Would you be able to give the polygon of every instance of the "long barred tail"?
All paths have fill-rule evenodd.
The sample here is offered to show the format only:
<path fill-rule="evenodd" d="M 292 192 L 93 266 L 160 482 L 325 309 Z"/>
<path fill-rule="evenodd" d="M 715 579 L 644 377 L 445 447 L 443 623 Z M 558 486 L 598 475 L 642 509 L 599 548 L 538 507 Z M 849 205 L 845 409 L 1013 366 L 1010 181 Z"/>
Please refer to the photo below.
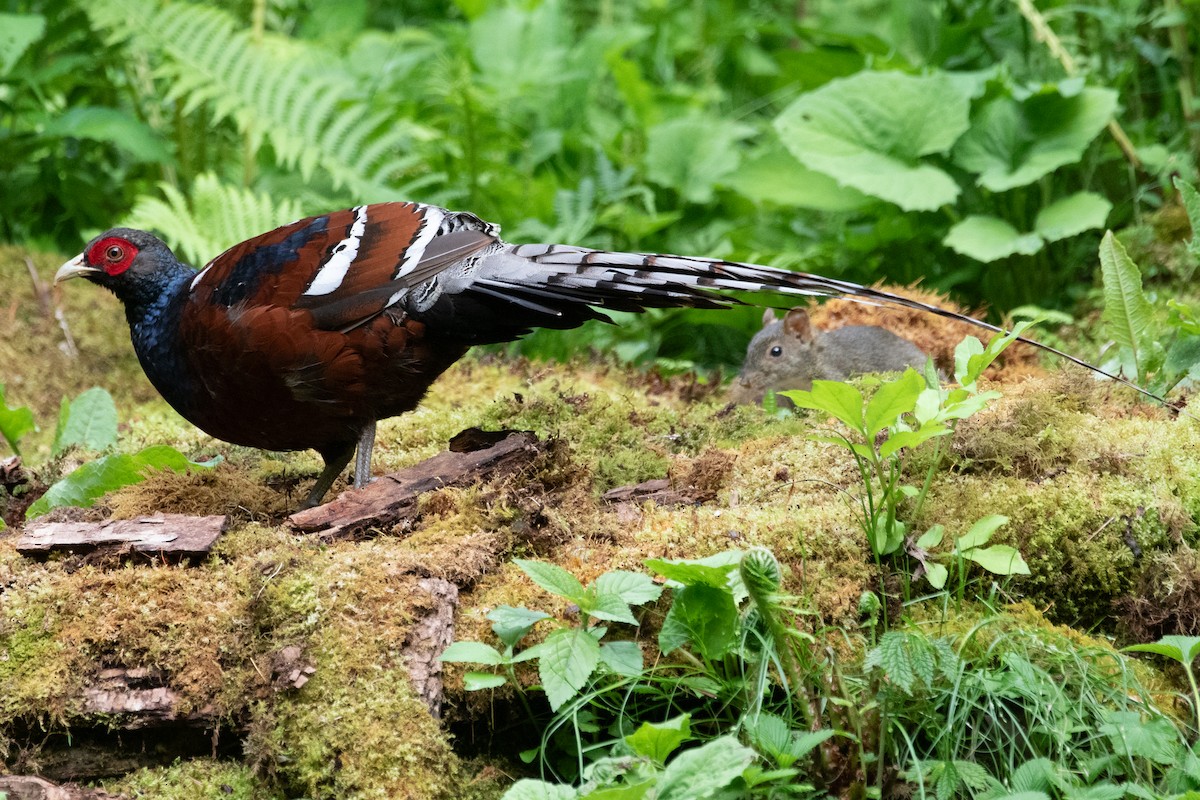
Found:
<path fill-rule="evenodd" d="M 729 307 L 742 301 L 717 291 L 773 292 L 791 296 L 841 297 L 869 304 L 899 306 L 916 309 L 997 333 L 1008 333 L 1005 329 L 976 318 L 863 285 L 815 275 L 752 264 L 699 257 L 594 250 L 571 246 L 538 244 L 504 245 L 498 252 L 481 257 L 472 272 L 469 289 L 519 307 L 532 319 L 520 321 L 521 326 L 572 327 L 589 318 L 607 318 L 593 307 L 637 312 L 649 307 Z M 1166 400 L 1071 354 L 1022 336 L 1016 339 L 1130 387 L 1144 395 L 1166 405 Z"/>

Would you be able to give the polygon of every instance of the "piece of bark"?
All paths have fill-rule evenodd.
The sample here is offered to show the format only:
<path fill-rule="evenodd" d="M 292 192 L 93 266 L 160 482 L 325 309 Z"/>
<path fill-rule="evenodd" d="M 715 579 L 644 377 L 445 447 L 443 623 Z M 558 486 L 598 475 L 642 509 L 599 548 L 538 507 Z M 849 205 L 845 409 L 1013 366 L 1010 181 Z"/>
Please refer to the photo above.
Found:
<path fill-rule="evenodd" d="M 646 481 L 638 484 L 619 487 L 610 490 L 603 495 L 603 500 L 610 503 L 641 503 L 653 500 L 658 506 L 683 505 L 695 503 L 696 499 L 685 491 L 678 491 L 672 488 L 669 479 L 663 478 Z"/>
<path fill-rule="evenodd" d="M 119 797 L 100 790 L 92 789 L 70 784 L 60 786 L 38 777 L 30 776 L 0 776 L 0 793 L 4 793 L 9 800 L 115 800 Z"/>
<path fill-rule="evenodd" d="M 65 522 L 29 523 L 16 544 L 16 550 L 26 556 L 43 556 L 53 551 L 90 552 L 98 550 L 129 551 L 178 557 L 201 556 L 207 554 L 228 523 L 228 516 L 193 516 L 174 514 L 162 514 L 129 520 L 107 520 L 99 522 Z"/>
<path fill-rule="evenodd" d="M 93 683 L 83 688 L 83 712 L 115 717 L 115 726 L 127 730 L 135 730 L 175 723 L 185 723 L 205 726 L 215 721 L 215 711 L 211 706 L 184 713 L 180 711 L 180 699 L 177 691 L 166 685 L 160 673 L 143 668 L 129 669 L 117 667 L 101 670 Z"/>
<path fill-rule="evenodd" d="M 489 448 L 468 452 L 444 452 L 406 469 L 380 477 L 362 489 L 345 491 L 328 503 L 292 514 L 287 523 L 296 532 L 317 534 L 325 539 L 351 539 L 369 528 L 388 528 L 417 515 L 417 499 L 423 493 L 447 487 L 468 485 L 474 482 L 493 479 L 516 471 L 533 461 L 547 447 L 530 432 L 516 432 Z"/>
<path fill-rule="evenodd" d="M 454 613 L 458 599 L 458 587 L 449 581 L 439 578 L 423 578 L 417 585 L 429 595 L 429 605 L 423 609 L 424 613 L 413 625 L 402 648 L 403 655 L 414 690 L 424 700 L 434 718 L 440 718 L 443 688 L 441 653 L 454 641 Z"/>

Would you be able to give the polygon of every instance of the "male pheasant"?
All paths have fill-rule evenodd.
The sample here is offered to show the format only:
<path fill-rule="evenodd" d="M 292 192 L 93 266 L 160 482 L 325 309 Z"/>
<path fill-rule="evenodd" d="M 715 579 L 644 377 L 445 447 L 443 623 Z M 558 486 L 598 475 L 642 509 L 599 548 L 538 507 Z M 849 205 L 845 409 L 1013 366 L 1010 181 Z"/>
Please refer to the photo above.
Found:
<path fill-rule="evenodd" d="M 376 421 L 414 409 L 433 381 L 473 345 L 509 341 L 537 327 L 568 328 L 605 316 L 599 308 L 638 312 L 648 307 L 725 307 L 738 302 L 712 289 L 774 291 L 792 295 L 841 295 L 920 308 L 997 330 L 985 323 L 859 285 L 808 274 L 715 259 L 603 251 L 563 245 L 505 243 L 496 226 L 473 215 L 424 204 L 396 202 L 366 205 L 303 219 L 235 245 L 198 272 L 180 262 L 160 239 L 142 231 L 117 227 L 102 234 L 56 272 L 55 283 L 78 276 L 111 290 L 123 302 L 137 357 L 153 385 L 182 416 L 217 439 L 270 450 L 316 449 L 326 463 L 305 504 L 318 505 L 358 448 L 354 485 L 359 488 L 368 481 Z"/>

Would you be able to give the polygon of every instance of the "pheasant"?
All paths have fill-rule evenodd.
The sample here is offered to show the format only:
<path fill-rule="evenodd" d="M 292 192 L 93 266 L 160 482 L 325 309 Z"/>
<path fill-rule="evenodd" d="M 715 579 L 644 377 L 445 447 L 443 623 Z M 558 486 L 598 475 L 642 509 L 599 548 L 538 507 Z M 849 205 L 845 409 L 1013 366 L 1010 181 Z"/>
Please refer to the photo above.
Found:
<path fill-rule="evenodd" d="M 302 219 L 231 247 L 198 272 L 179 261 L 161 240 L 144 231 L 118 227 L 102 233 L 56 272 L 55 283 L 79 276 L 112 291 L 123 304 L 135 351 L 149 380 L 176 411 L 205 432 L 227 442 L 270 450 L 316 449 L 326 464 L 304 503 L 317 506 L 356 452 L 354 487 L 361 488 L 369 479 L 376 422 L 415 409 L 434 380 L 474 345 L 510 341 L 538 327 L 565 329 L 592 319 L 608 319 L 602 309 L 641 311 L 650 307 L 727 307 L 739 301 L 713 290 L 773 291 L 789 295 L 843 296 L 918 308 L 994 330 L 988 323 L 857 284 L 814 275 L 718 259 L 604 251 L 566 245 L 505 243 L 497 226 L 468 213 L 412 202 L 369 204 Z"/>

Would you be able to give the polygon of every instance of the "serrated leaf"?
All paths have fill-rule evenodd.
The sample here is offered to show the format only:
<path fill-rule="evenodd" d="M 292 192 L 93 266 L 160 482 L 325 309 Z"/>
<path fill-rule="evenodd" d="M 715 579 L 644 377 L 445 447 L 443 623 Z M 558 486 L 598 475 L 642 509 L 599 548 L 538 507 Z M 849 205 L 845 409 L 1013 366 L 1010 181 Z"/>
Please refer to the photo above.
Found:
<path fill-rule="evenodd" d="M 471 671 L 463 674 L 463 683 L 465 691 L 479 691 L 497 688 L 507 683 L 507 678 L 503 675 Z"/>
<path fill-rule="evenodd" d="M 151 446 L 135 454 L 114 454 L 86 463 L 51 486 L 45 495 L 27 509 L 26 518 L 34 518 L 58 506 L 73 506 L 90 507 L 98 498 L 121 487 L 141 482 L 147 471 L 154 469 L 171 469 L 178 472 L 190 468 L 210 468 L 221 460 L 216 458 L 208 462 L 192 462 L 170 446 Z"/>
<path fill-rule="evenodd" d="M 1030 569 L 1019 552 L 1015 548 L 1005 545 L 993 545 L 985 548 L 973 548 L 965 551 L 964 556 L 995 575 L 1030 575 Z"/>
<path fill-rule="evenodd" d="M 1106 722 L 1099 726 L 1099 732 L 1107 736 L 1116 752 L 1139 758 L 1146 758 L 1159 764 L 1170 765 L 1178 763 L 1181 753 L 1178 730 L 1169 721 L 1161 717 L 1155 717 L 1145 721 L 1137 711 L 1108 711 L 1103 713 Z"/>
<path fill-rule="evenodd" d="M 0 384 L 0 433 L 15 454 L 20 455 L 19 442 L 22 437 L 28 433 L 37 429 L 32 412 L 28 407 L 11 408 L 7 406 L 4 391 L 4 384 Z"/>
<path fill-rule="evenodd" d="M 118 430 L 118 418 L 115 404 L 110 394 L 102 388 L 92 387 L 64 406 L 65 414 L 60 410 L 60 421 L 51 451 L 57 456 L 74 445 L 88 450 L 100 452 L 116 445 Z"/>
<path fill-rule="evenodd" d="M 542 620 L 552 618 L 548 613 L 520 607 L 501 605 L 492 610 L 486 615 L 487 619 L 493 622 L 492 629 L 497 636 L 507 647 L 512 647 L 531 630 L 536 623 Z"/>
<path fill-rule="evenodd" d="M 1140 270 L 1129 257 L 1125 249 L 1109 230 L 1103 238 L 1099 249 L 1103 282 L 1104 306 L 1102 317 L 1106 324 L 1106 328 L 1118 346 L 1126 349 L 1131 353 L 1136 369 L 1136 378 L 1143 379 L 1145 366 L 1141 363 L 1140 354 L 1143 337 L 1147 334 L 1151 312 L 1150 305 L 1143 292 Z"/>
<path fill-rule="evenodd" d="M 661 723 L 643 722 L 635 732 L 625 737 L 626 742 L 634 753 L 649 759 L 659 764 L 664 764 L 669 756 L 685 741 L 690 737 L 690 715 L 684 714 Z"/>
<path fill-rule="evenodd" d="M 1200 652 L 1200 637 L 1173 635 L 1169 635 L 1161 638 L 1158 642 L 1133 645 L 1125 648 L 1126 651 L 1154 653 L 1170 658 L 1181 664 L 1190 664 Z"/>
<path fill-rule="evenodd" d="M 840 381 L 814 380 L 812 389 L 784 391 L 777 394 L 790 398 L 797 407 L 825 411 L 855 430 L 865 434 L 864 401 L 862 394 L 856 387 Z"/>
<path fill-rule="evenodd" d="M 968 128 L 970 95 L 963 85 L 942 73 L 916 77 L 902 73 L 864 71 L 847 78 L 838 78 L 797 98 L 774 122 L 783 144 L 804 165 L 868 195 L 892 202 L 906 210 L 934 210 L 957 199 L 960 189 L 951 176 L 935 166 L 921 162 L 920 157 L 947 151 Z"/>
<path fill-rule="evenodd" d="M 614 672 L 625 677 L 636 677 L 642 674 L 644 667 L 644 657 L 640 646 L 637 642 L 629 641 L 603 642 L 600 647 L 600 657 L 602 662 Z"/>
<path fill-rule="evenodd" d="M 701 656 L 709 660 L 719 658 L 726 653 L 733 643 L 737 626 L 737 609 L 732 595 L 727 589 L 698 584 L 685 587 L 674 592 L 672 604 L 659 635 L 660 650 L 665 654 L 688 644 Z"/>
<path fill-rule="evenodd" d="M 1177 175 L 1174 180 L 1174 184 L 1179 193 L 1192 229 L 1192 236 L 1187 245 L 1188 251 L 1194 259 L 1200 259 L 1200 194 L 1195 187 Z"/>
<path fill-rule="evenodd" d="M 960 552 L 986 544 L 997 529 L 1009 521 L 1008 517 L 1001 515 L 988 515 L 975 522 L 967 532 L 956 540 L 956 547 Z"/>
<path fill-rule="evenodd" d="M 551 633 L 540 646 L 539 676 L 552 710 L 556 711 L 584 688 L 599 662 L 600 652 L 599 644 L 587 631 L 577 628 L 561 628 Z"/>
<path fill-rule="evenodd" d="M 618 595 L 598 593 L 591 587 L 585 591 L 584 596 L 579 603 L 580 611 L 597 619 L 634 625 L 639 624 L 628 604 L 621 599 Z"/>
<path fill-rule="evenodd" d="M 557 565 L 544 562 L 521 559 L 514 559 L 514 563 L 541 588 L 550 593 L 564 598 L 578 604 L 584 597 L 585 590 L 581 582 L 568 571 Z"/>
<path fill-rule="evenodd" d="M 1048 242 L 1052 242 L 1071 237 L 1088 230 L 1103 228 L 1113 204 L 1099 194 L 1084 191 L 1076 193 L 1060 199 L 1043 208 L 1038 214 L 1034 226 L 1034 231 Z"/>
<path fill-rule="evenodd" d="M 438 659 L 444 662 L 460 662 L 493 665 L 503 664 L 505 660 L 504 656 L 494 648 L 484 643 L 472 641 L 458 641 L 453 643 L 442 652 Z"/>
<path fill-rule="evenodd" d="M 643 573 L 621 570 L 611 570 L 599 576 L 590 586 L 599 593 L 614 595 L 629 605 L 640 605 L 657 600 L 662 591 L 662 587 L 654 582 L 650 576 Z"/>
<path fill-rule="evenodd" d="M 756 755 L 753 750 L 741 744 L 731 736 L 722 736 L 699 747 L 682 752 L 667 765 L 658 782 L 657 800 L 704 800 L 713 796 L 740 777 L 744 769 L 752 763 Z"/>
<path fill-rule="evenodd" d="M 924 382 L 919 373 L 910 368 L 897 378 L 884 382 L 866 405 L 865 420 L 867 427 L 867 438 L 872 439 L 883 429 L 894 424 L 899 416 L 912 411 L 920 394 L 925 387 Z"/>
<path fill-rule="evenodd" d="M 957 252 L 985 263 L 996 261 L 1016 254 L 1031 255 L 1040 251 L 1045 244 L 1037 233 L 1021 233 L 1009 223 L 996 217 L 984 215 L 970 215 L 954 225 L 943 239 L 943 244 Z"/>

